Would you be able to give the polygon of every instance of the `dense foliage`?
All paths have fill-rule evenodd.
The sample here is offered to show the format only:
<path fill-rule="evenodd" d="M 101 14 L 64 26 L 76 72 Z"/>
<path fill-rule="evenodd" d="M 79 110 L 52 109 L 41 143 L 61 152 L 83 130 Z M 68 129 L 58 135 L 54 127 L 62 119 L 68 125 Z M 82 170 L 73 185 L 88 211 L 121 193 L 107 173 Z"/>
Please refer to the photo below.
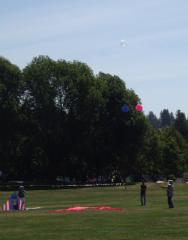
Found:
<path fill-rule="evenodd" d="M 6 179 L 17 179 L 50 181 L 55 180 L 57 176 L 67 177 L 81 181 L 101 176 L 108 180 L 114 172 L 124 178 L 131 175 L 139 177 L 147 175 L 153 178 L 172 174 L 179 177 L 183 172 L 188 170 L 188 121 L 184 113 L 178 110 L 175 117 L 165 108 L 158 119 L 152 111 L 148 116 L 135 110 L 135 105 L 141 101 L 134 91 L 127 88 L 123 80 L 118 77 L 103 73 L 94 75 L 91 69 L 85 64 L 77 61 L 69 62 L 62 60 L 55 61 L 46 56 L 40 56 L 35 58 L 22 70 L 5 59 L 0 57 L 0 169 Z M 129 111 L 124 113 L 121 109 L 125 103 L 129 107 Z"/>

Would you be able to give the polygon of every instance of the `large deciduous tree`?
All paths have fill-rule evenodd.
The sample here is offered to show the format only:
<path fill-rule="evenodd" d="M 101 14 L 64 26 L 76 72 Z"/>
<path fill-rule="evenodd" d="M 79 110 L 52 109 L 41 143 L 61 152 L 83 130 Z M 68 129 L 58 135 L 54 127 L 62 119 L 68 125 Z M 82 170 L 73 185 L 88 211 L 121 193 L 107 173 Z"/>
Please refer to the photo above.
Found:
<path fill-rule="evenodd" d="M 0 168 L 3 173 L 7 173 L 11 176 L 18 174 L 17 166 L 18 162 L 19 151 L 17 147 L 17 143 L 19 140 L 20 118 L 19 119 L 20 107 L 20 96 L 21 98 L 23 84 L 22 83 L 22 77 L 20 69 L 2 57 L 0 57 Z"/>

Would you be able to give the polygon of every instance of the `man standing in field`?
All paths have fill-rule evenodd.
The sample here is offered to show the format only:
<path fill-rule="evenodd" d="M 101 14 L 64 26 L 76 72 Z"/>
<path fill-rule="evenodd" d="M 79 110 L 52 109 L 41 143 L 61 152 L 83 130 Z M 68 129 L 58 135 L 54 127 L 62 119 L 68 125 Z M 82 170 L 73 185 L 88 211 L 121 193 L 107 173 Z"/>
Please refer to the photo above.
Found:
<path fill-rule="evenodd" d="M 174 205 L 172 200 L 174 191 L 174 189 L 172 181 L 169 181 L 168 183 L 167 190 L 167 194 L 168 204 L 169 208 L 174 208 Z"/>
<path fill-rule="evenodd" d="M 146 191 L 147 187 L 144 182 L 144 180 L 140 186 L 140 197 L 141 205 L 144 206 L 146 205 Z"/>

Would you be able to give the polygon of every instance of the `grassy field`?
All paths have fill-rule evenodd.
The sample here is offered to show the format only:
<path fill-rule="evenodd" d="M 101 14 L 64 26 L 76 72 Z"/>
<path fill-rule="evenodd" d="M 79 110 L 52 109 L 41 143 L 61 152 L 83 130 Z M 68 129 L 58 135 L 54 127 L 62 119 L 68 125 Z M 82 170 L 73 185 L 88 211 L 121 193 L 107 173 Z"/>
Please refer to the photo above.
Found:
<path fill-rule="evenodd" d="M 140 206 L 139 199 L 139 185 L 129 186 L 126 191 L 123 187 L 91 188 L 42 191 L 28 191 L 27 207 L 37 207 L 41 205 L 42 209 L 19 212 L 0 212 L 0 239 L 3 240 L 59 240 L 63 239 L 68 240 L 131 240 L 188 240 L 188 185 L 182 184 L 175 185 L 174 209 L 168 209 L 165 189 L 155 184 L 148 184 L 147 203 L 146 207 Z M 76 205 L 87 206 L 104 205 L 108 205 L 112 207 L 123 208 L 124 212 L 88 211 L 81 213 L 49 213 L 48 210 L 55 209 L 60 209 L 73 206 Z M 2 204 L 9 194 L 6 192 L 1 192 L 1 196 L 0 203 Z"/>

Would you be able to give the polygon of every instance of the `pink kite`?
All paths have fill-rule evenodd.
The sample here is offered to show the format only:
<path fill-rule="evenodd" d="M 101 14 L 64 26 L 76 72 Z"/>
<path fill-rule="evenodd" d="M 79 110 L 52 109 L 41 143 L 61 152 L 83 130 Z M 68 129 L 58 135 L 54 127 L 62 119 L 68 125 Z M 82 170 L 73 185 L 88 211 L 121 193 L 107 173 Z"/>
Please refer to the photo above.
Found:
<path fill-rule="evenodd" d="M 143 108 L 141 104 L 137 104 L 135 108 L 137 112 L 141 112 Z"/>
<path fill-rule="evenodd" d="M 115 208 L 108 206 L 84 206 L 86 207 L 82 206 L 75 206 L 73 207 L 64 209 L 50 210 L 49 211 L 49 212 L 58 213 L 73 212 L 82 212 L 86 210 L 90 210 L 105 211 L 123 211 L 123 209 L 121 208 Z"/>

